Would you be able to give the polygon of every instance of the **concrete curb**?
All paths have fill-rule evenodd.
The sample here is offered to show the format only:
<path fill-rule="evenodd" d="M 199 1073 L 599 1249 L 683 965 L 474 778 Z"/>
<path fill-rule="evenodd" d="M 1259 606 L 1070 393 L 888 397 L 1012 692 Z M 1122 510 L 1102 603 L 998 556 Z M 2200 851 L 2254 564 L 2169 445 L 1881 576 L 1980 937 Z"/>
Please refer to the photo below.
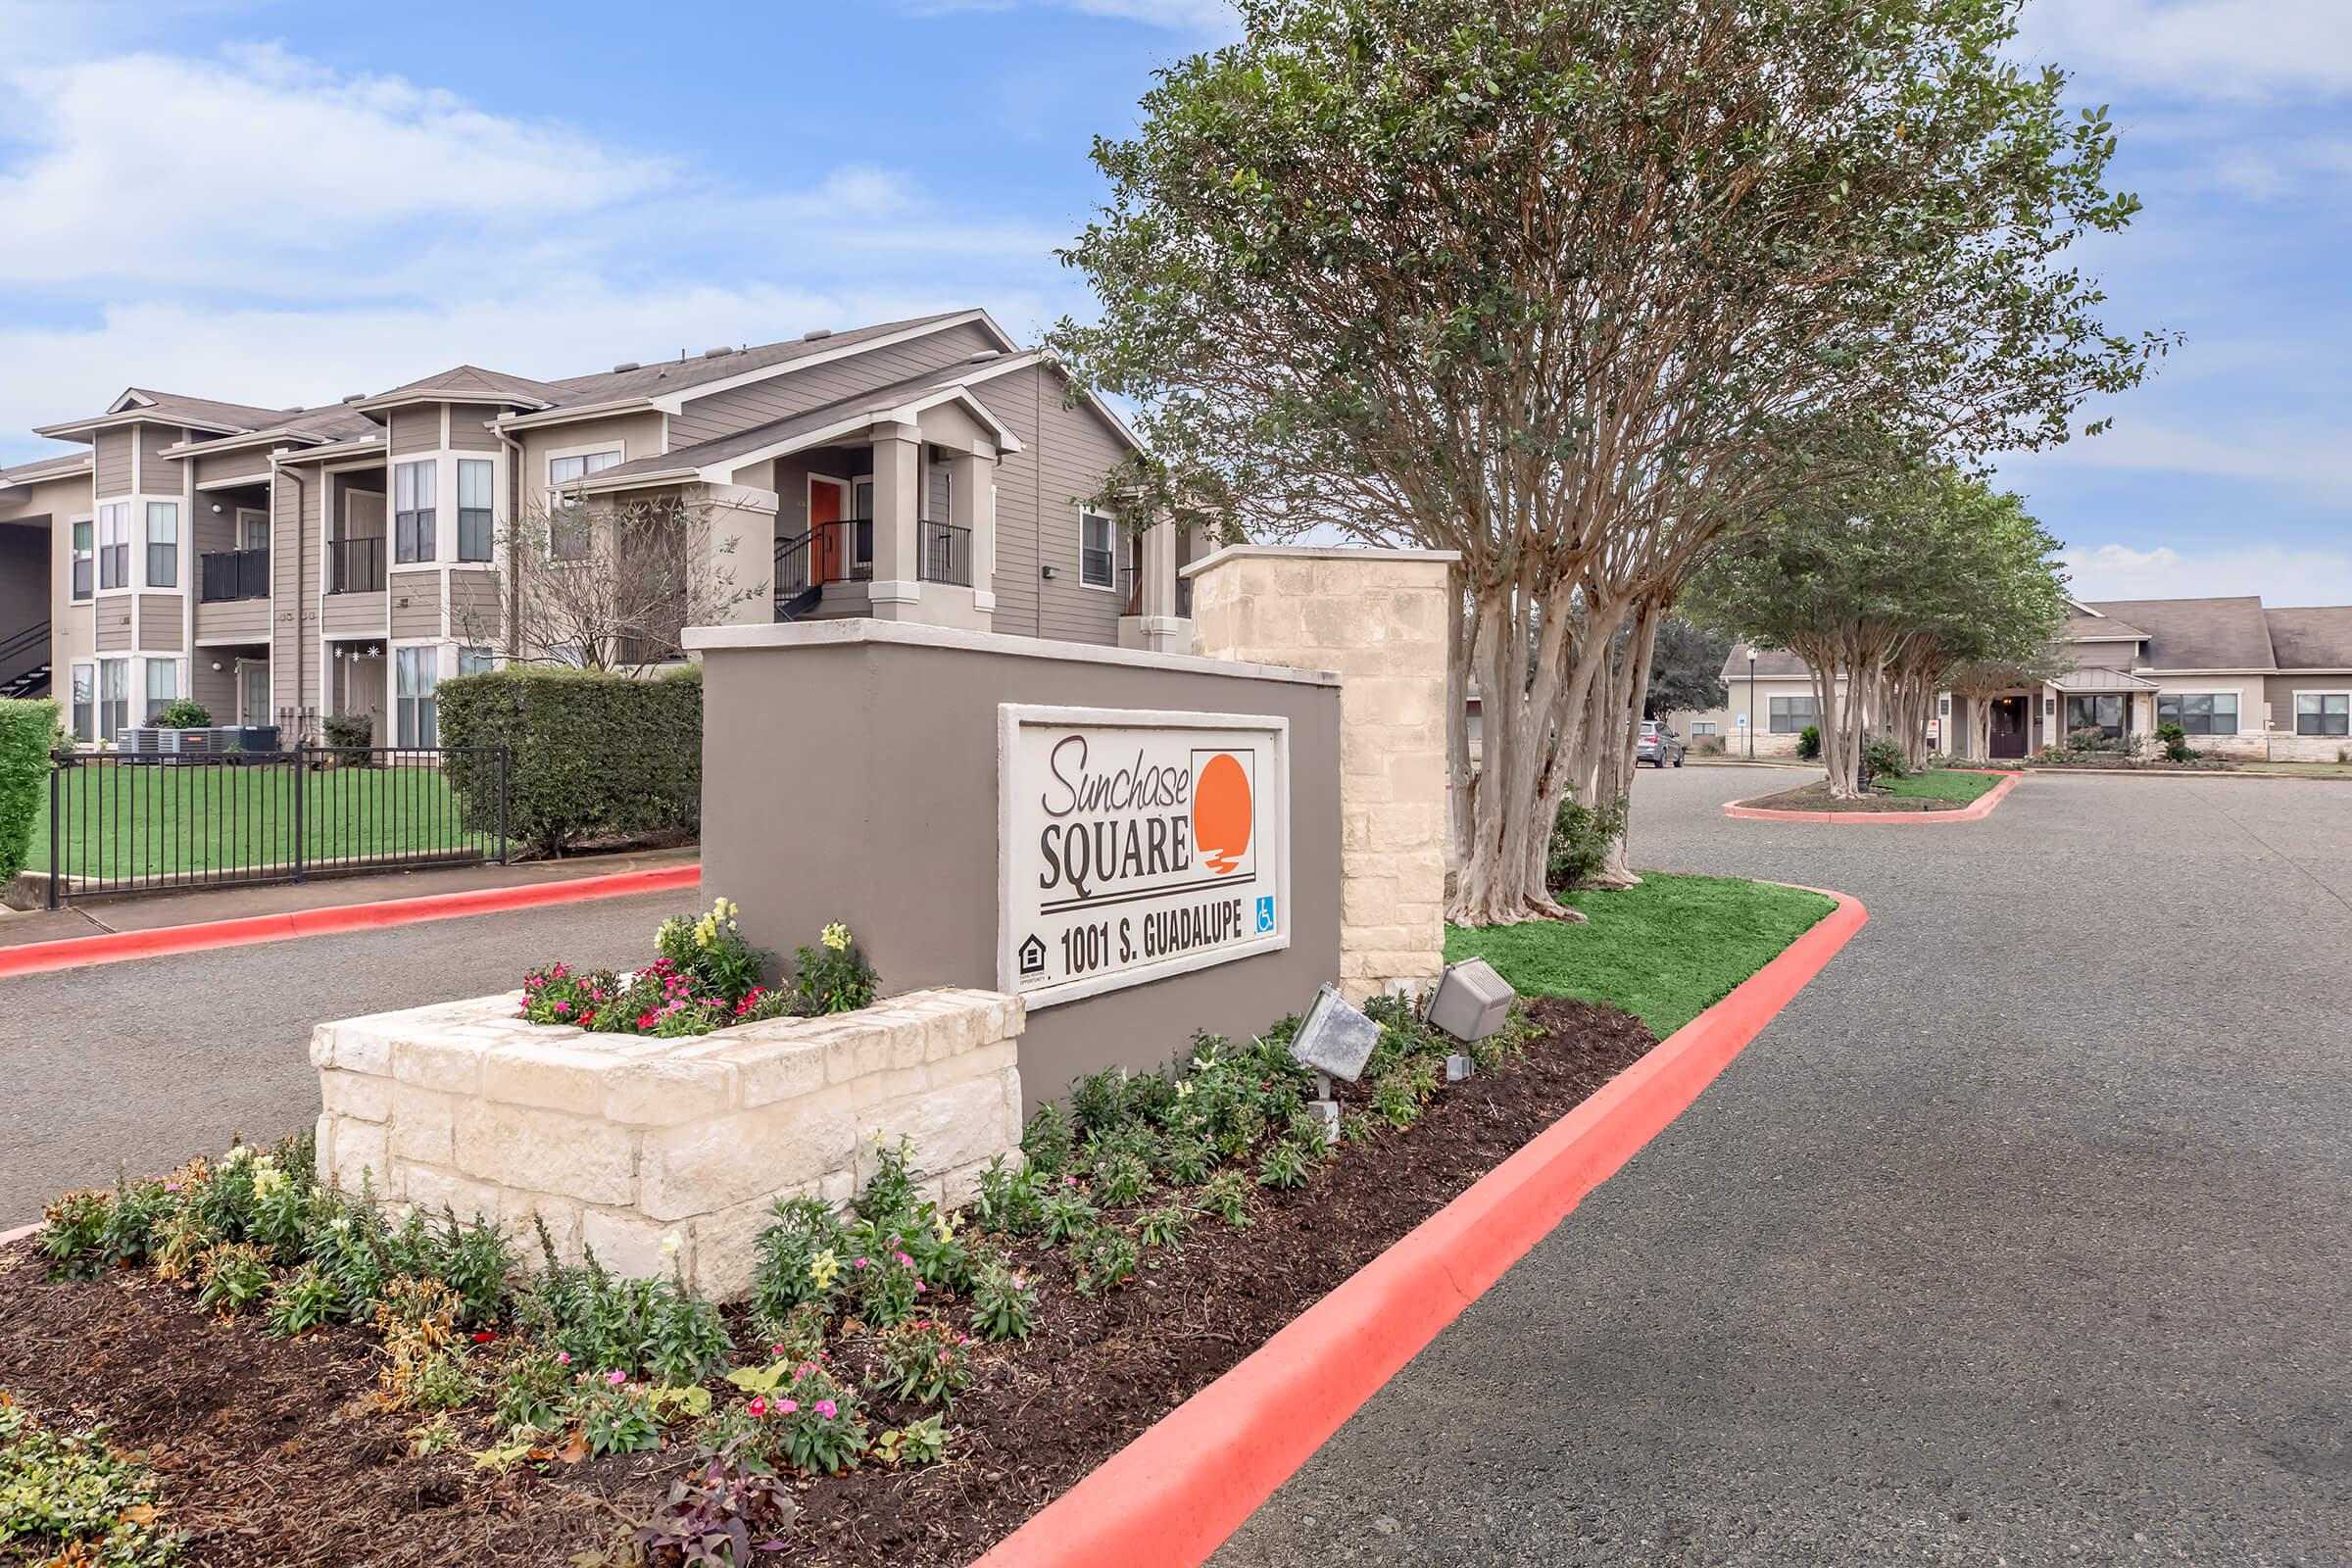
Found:
<path fill-rule="evenodd" d="M 1403 1365 L 1566 1216 L 1583 1198 L 1668 1125 L 1868 920 L 1860 901 L 1825 890 L 1839 906 L 1723 1000 L 1689 1023 L 1293 1321 L 1249 1357 L 1149 1429 L 978 1560 L 977 1568 L 1196 1568 Z"/>
<path fill-rule="evenodd" d="M 155 956 L 587 901 L 698 887 L 701 877 L 700 863 L 616 873 L 526 886 L 471 890 L 143 930 L 109 933 L 0 949 L 0 976 L 35 973 Z"/>
<path fill-rule="evenodd" d="M 1960 809 L 1941 811 L 1817 811 L 1757 808 L 1737 801 L 1724 804 L 1721 808 L 1727 816 L 1751 819 L 1858 825 L 1941 824 L 1983 820 L 2016 788 L 2024 775 L 2001 771 L 2002 783 Z M 1973 772 L 1992 776 L 1994 769 L 1943 769 L 1947 771 Z"/>

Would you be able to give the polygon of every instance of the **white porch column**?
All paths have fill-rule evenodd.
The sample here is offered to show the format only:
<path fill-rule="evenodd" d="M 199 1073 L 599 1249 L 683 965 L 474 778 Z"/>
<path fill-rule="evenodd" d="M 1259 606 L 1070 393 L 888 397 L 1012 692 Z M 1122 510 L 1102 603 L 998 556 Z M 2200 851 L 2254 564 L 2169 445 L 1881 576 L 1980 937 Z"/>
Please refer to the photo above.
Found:
<path fill-rule="evenodd" d="M 921 434 L 913 425 L 893 423 L 875 426 L 872 444 L 874 508 L 874 567 L 868 595 L 875 619 L 914 619 L 921 593 L 918 565 L 917 520 L 921 513 Z"/>
<path fill-rule="evenodd" d="M 1148 527 L 1141 536 L 1141 580 L 1137 616 L 1121 618 L 1122 644 L 1155 652 L 1180 653 L 1191 652 L 1191 626 L 1177 614 L 1177 530 L 1172 520 L 1163 518 Z"/>

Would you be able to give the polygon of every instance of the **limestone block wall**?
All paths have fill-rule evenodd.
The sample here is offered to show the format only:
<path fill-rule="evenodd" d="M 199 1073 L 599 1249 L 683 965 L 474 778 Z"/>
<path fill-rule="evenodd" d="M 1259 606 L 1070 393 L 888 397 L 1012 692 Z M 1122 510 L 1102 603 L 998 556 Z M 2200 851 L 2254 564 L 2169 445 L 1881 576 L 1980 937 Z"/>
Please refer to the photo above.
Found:
<path fill-rule="evenodd" d="M 1195 652 L 1207 657 L 1340 672 L 1343 678 L 1341 742 L 1342 887 L 1341 985 L 1352 1000 L 1433 981 L 1443 968 L 1446 852 L 1446 714 L 1450 552 L 1241 546 L 1224 550 L 1185 569 L 1194 584 Z"/>
<path fill-rule="evenodd" d="M 667 1274 L 663 1240 L 674 1235 L 689 1283 L 721 1299 L 743 1295 L 753 1278 L 754 1243 L 775 1199 L 811 1193 L 845 1203 L 873 1167 L 876 1139 L 910 1138 L 913 1163 L 944 1202 L 966 1201 L 990 1159 L 1018 1148 L 1022 1100 L 1016 1057 L 1025 1005 L 1015 997 L 962 989 L 913 992 L 833 1018 L 782 1018 L 681 1039 L 646 1039 L 519 1021 L 520 992 L 319 1024 L 311 1043 L 323 1105 L 317 1132 L 320 1175 L 352 1193 L 368 1172 L 380 1199 L 488 1216 L 524 1244 L 538 1216 L 568 1257 L 585 1244 L 619 1274 Z"/>

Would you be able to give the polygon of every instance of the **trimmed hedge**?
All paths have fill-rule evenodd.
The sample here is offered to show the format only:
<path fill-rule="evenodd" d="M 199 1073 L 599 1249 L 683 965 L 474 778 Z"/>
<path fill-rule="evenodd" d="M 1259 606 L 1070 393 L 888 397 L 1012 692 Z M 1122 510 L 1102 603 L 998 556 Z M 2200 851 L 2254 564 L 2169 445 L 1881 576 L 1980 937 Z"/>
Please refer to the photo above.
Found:
<path fill-rule="evenodd" d="M 523 667 L 446 679 L 437 688 L 439 744 L 448 748 L 507 746 L 510 750 L 507 815 L 508 836 L 543 854 L 559 855 L 583 840 L 700 830 L 703 678 L 698 664 L 648 679 L 591 670 Z M 468 829 L 495 832 L 499 808 L 495 763 L 453 756 L 444 762 Z"/>
<path fill-rule="evenodd" d="M 59 741 L 59 704 L 53 699 L 0 700 L 0 885 L 12 880 L 25 868 L 34 825 L 44 813 L 44 797 L 52 764 L 48 756 Z"/>

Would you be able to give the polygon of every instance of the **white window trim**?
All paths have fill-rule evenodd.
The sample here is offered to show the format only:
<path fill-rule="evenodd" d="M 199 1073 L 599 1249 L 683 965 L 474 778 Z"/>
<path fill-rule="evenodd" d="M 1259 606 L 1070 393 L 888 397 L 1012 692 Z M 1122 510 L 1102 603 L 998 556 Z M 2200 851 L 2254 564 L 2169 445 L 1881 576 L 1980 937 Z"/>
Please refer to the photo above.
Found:
<path fill-rule="evenodd" d="M 181 588 L 180 558 L 184 542 L 184 518 L 181 497 L 144 497 L 137 500 L 135 517 L 137 573 L 144 588 L 150 591 L 174 592 Z M 149 582 L 150 553 L 154 545 L 152 507 L 169 506 L 172 511 L 172 535 L 170 545 L 173 559 L 174 581 L 168 583 Z"/>
<path fill-rule="evenodd" d="M 426 650 L 433 654 L 431 664 L 435 686 L 436 725 L 433 746 L 439 747 L 437 712 L 437 688 L 442 681 L 454 678 L 457 643 L 436 638 L 418 638 L 385 642 L 385 687 L 387 734 L 379 743 L 403 750 L 410 745 L 399 740 L 400 706 L 404 699 L 400 691 L 400 656 L 404 651 Z"/>
<path fill-rule="evenodd" d="M 2154 693 L 2154 725 L 2159 726 L 2169 721 L 2162 716 L 2162 704 L 2169 698 L 2231 696 L 2236 706 L 2233 730 L 2224 732 L 2208 732 L 2204 738 L 2244 735 L 2250 732 L 2245 728 L 2247 706 L 2243 689 L 2222 688 L 2191 689 L 2187 688 L 2171 689 L 2167 688 Z"/>
<path fill-rule="evenodd" d="M 1117 594 L 1118 541 L 1119 529 L 1116 517 L 1081 504 L 1077 509 L 1078 581 L 1081 589 Z M 1111 563 L 1110 582 L 1098 584 L 1089 582 L 1086 576 L 1086 529 L 1088 517 L 1101 517 L 1110 523 L 1111 535 L 1108 552 Z"/>
<path fill-rule="evenodd" d="M 233 675 L 239 724 L 250 727 L 270 723 L 274 709 L 274 672 L 268 659 L 256 659 L 240 656 L 233 661 Z M 247 691 L 246 674 L 248 669 L 256 665 L 261 666 L 270 677 L 269 690 L 263 713 L 257 717 L 246 712 L 245 700 Z"/>
<path fill-rule="evenodd" d="M 240 506 L 235 509 L 235 521 L 238 538 L 240 542 L 236 548 L 240 550 L 252 548 L 270 548 L 269 514 L 265 509 Z M 246 523 L 248 518 L 258 519 L 262 524 L 264 543 L 260 547 L 247 546 L 241 542 L 247 535 Z"/>
<path fill-rule="evenodd" d="M 447 485 L 450 502 L 447 514 L 452 523 L 447 556 L 441 559 L 449 565 L 478 569 L 497 566 L 500 550 L 500 498 L 504 493 L 505 454 L 453 448 L 443 454 L 448 461 L 449 476 Z M 487 560 L 468 560 L 462 557 L 459 531 L 463 526 L 463 493 L 460 470 L 464 463 L 485 463 L 491 465 L 490 497 L 491 555 Z"/>
<path fill-rule="evenodd" d="M 70 662 L 67 697 L 67 724 L 79 744 L 95 744 L 101 724 L 101 695 L 99 686 L 98 661 L 94 658 L 88 661 Z M 83 678 L 85 671 L 89 692 L 89 731 L 85 735 L 79 728 L 74 711 L 74 688 Z"/>
<path fill-rule="evenodd" d="M 143 520 L 142 501 L 136 497 L 98 502 L 93 516 L 93 536 L 95 555 L 93 563 L 93 598 L 140 592 L 144 573 L 143 552 L 144 546 L 143 528 L 135 525 Z M 124 581 L 111 587 L 104 584 L 103 561 L 109 542 L 107 531 L 107 513 L 119 509 L 121 534 L 117 542 L 124 548 Z M 134 545 L 141 551 L 135 571 L 130 551 Z"/>
<path fill-rule="evenodd" d="M 417 569 L 454 562 L 454 542 L 448 536 L 451 529 L 443 527 L 446 518 L 454 528 L 455 467 L 447 451 L 406 454 L 390 461 L 386 469 L 385 512 L 385 570 Z M 434 525 L 434 553 L 430 557 L 405 562 L 398 559 L 399 468 L 418 464 L 434 464 L 432 495 Z"/>
<path fill-rule="evenodd" d="M 99 538 L 96 517 L 92 514 L 70 516 L 66 520 L 65 546 L 66 565 L 66 594 L 69 605 L 87 605 L 93 602 L 98 592 Z M 90 527 L 90 595 L 77 597 L 73 590 L 73 563 L 76 553 L 74 544 L 74 530 L 85 521 Z"/>
<path fill-rule="evenodd" d="M 2352 739 L 2352 733 L 2343 736 L 2324 735 L 2303 736 L 2300 730 L 2297 711 L 2300 697 L 2308 696 L 2342 696 L 2346 698 L 2348 710 L 2352 710 L 2352 688 L 2328 688 L 2293 689 L 2290 693 L 2289 716 L 2290 726 L 2284 733 L 2304 739 L 2344 741 Z M 2352 732 L 2352 717 L 2348 715 L 2347 730 Z"/>
<path fill-rule="evenodd" d="M 548 449 L 542 455 L 542 489 L 550 511 L 556 508 L 564 484 L 578 486 L 583 480 L 558 482 L 553 478 L 552 469 L 556 462 L 566 459 L 590 457 L 610 453 L 616 457 L 615 466 L 630 461 L 624 436 L 613 436 L 587 444 Z"/>

